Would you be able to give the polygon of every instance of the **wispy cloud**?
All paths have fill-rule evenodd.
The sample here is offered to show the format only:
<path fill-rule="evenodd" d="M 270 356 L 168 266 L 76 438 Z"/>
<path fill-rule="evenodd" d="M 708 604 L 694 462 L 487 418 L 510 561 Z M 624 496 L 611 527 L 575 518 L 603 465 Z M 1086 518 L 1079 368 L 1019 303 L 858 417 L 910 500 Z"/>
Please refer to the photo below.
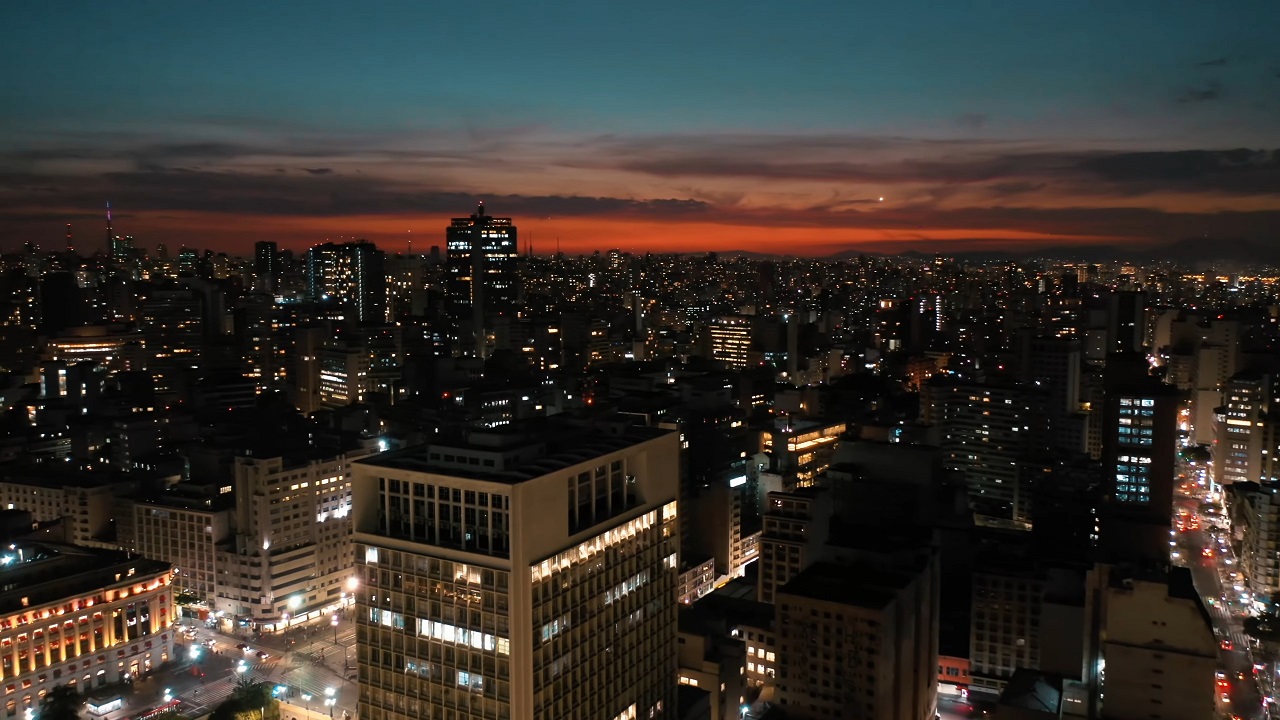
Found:
<path fill-rule="evenodd" d="M 1206 102 L 1220 99 L 1223 94 L 1222 84 L 1218 81 L 1214 80 L 1203 86 L 1187 88 L 1177 97 L 1178 102 L 1183 103 L 1195 103 Z"/>

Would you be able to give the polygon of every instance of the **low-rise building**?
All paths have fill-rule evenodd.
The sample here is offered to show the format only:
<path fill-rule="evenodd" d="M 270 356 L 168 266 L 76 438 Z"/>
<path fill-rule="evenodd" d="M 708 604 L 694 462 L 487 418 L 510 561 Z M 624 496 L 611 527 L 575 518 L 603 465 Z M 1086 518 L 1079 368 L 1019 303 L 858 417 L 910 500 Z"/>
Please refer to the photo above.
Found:
<path fill-rule="evenodd" d="M 5 714 L 9 719 L 36 709 L 50 689 L 67 684 L 83 692 L 148 674 L 173 657 L 175 640 L 172 566 L 123 552 L 80 548 L 61 544 L 18 542 L 10 545 L 0 559 L 0 677 L 4 692 Z"/>

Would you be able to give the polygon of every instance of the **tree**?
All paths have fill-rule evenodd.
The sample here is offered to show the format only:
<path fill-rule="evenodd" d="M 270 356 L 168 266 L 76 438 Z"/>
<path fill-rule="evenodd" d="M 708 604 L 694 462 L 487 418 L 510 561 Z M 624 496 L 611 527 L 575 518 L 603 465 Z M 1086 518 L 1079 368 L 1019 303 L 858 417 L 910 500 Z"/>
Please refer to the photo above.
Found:
<path fill-rule="evenodd" d="M 41 720 L 79 720 L 81 710 L 86 702 L 73 685 L 59 685 L 48 692 L 45 697 L 37 716 Z"/>
<path fill-rule="evenodd" d="M 254 692 L 261 683 L 256 682 L 249 676 L 242 674 L 237 677 L 233 690 L 233 696 L 240 699 L 249 699 L 254 696 Z"/>
<path fill-rule="evenodd" d="M 215 709 L 210 716 L 210 720 L 280 720 L 279 705 L 271 694 L 271 687 L 268 683 L 255 682 L 250 678 L 242 676 L 236 682 L 232 697 Z"/>

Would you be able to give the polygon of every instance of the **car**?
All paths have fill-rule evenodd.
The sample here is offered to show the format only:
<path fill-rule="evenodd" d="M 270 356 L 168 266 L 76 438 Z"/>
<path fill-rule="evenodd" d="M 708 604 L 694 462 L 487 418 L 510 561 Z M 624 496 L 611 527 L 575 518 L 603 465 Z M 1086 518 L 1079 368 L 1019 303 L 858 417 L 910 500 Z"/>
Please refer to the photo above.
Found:
<path fill-rule="evenodd" d="M 236 644 L 236 649 L 247 652 L 251 650 L 250 646 L 244 643 Z"/>
<path fill-rule="evenodd" d="M 256 656 L 261 660 L 266 660 L 269 658 L 269 654 L 264 651 L 259 651 Z"/>
<path fill-rule="evenodd" d="M 1229 693 L 1224 692 L 1220 694 L 1221 703 L 1227 704 L 1231 703 Z"/>
<path fill-rule="evenodd" d="M 1226 680 L 1226 672 L 1223 670 L 1218 670 L 1215 676 L 1217 680 Z"/>
<path fill-rule="evenodd" d="M 1220 645 L 1223 650 L 1228 650 L 1228 651 L 1233 649 L 1233 643 L 1229 640 L 1226 639 L 1222 640 Z"/>

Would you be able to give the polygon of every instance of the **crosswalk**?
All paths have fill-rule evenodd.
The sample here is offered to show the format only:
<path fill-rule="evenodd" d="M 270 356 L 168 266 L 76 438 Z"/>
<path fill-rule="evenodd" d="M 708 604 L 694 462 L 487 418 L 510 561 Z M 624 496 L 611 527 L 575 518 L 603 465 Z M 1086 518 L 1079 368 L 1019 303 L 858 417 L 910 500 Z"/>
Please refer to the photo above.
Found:
<path fill-rule="evenodd" d="M 188 714 L 198 717 L 199 713 L 195 711 L 215 708 L 229 698 L 235 690 L 235 681 L 229 677 L 213 682 L 209 682 L 184 694 L 179 698 L 187 709 Z"/>
<path fill-rule="evenodd" d="M 298 695 L 307 694 L 317 698 L 324 698 L 326 689 L 340 689 L 334 686 L 341 686 L 341 681 L 336 682 L 330 673 L 320 673 L 309 667 L 288 669 L 283 673 L 282 684 L 288 685 L 291 689 L 296 688 Z"/>

